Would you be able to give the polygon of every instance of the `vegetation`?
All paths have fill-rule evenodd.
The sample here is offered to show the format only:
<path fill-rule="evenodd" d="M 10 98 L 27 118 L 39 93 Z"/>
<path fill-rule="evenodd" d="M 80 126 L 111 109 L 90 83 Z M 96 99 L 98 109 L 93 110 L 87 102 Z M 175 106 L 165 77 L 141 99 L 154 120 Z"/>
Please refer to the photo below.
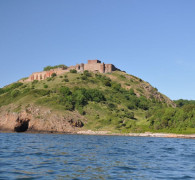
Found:
<path fill-rule="evenodd" d="M 44 71 L 48 71 L 52 69 L 59 68 L 67 69 L 68 67 L 66 65 L 62 64 L 61 65 L 49 66 L 44 67 L 43 71 L 44 69 Z"/>
<path fill-rule="evenodd" d="M 77 73 L 77 70 L 73 69 L 72 70 L 71 68 L 70 73 Z"/>
<path fill-rule="evenodd" d="M 53 78 L 54 77 L 58 75 L 56 73 L 52 73 L 51 77 Z"/>
<path fill-rule="evenodd" d="M 195 130 L 195 104 L 186 103 L 186 104 L 179 108 L 174 108 L 168 107 L 160 109 L 154 109 L 149 111 L 148 113 L 148 117 L 150 124 L 151 128 L 154 130 L 164 130 L 172 132 L 185 132 L 186 130 L 193 129 Z"/>
<path fill-rule="evenodd" d="M 71 71 L 60 76 L 53 75 L 52 77 L 45 80 L 21 83 L 19 82 L 15 83 L 0 89 L 0 107 L 7 105 L 15 104 L 17 108 L 14 110 L 18 112 L 24 107 L 29 104 L 37 104 L 41 106 L 46 106 L 52 109 L 61 111 L 65 113 L 72 111 L 76 111 L 86 118 L 86 122 L 84 128 L 95 130 L 110 130 L 114 132 L 120 132 L 124 133 L 133 132 L 143 132 L 147 131 L 156 132 L 192 133 L 195 133 L 195 102 L 193 101 L 182 100 L 174 101 L 175 104 L 166 97 L 160 93 L 148 83 L 134 76 L 128 75 L 122 72 L 115 72 L 111 74 L 105 74 L 93 73 L 86 71 L 79 73 Z M 177 107 L 174 106 L 176 103 Z"/>
<path fill-rule="evenodd" d="M 180 100 L 176 100 L 174 101 L 177 106 L 177 107 L 181 107 L 188 104 L 195 104 L 195 100 L 188 100 L 178 99 Z"/>

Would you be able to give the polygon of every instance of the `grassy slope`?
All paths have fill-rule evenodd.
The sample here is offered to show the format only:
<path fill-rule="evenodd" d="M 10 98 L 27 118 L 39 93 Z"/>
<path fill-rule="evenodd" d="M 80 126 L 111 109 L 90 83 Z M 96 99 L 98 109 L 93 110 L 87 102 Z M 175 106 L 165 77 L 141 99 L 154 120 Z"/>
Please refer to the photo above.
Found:
<path fill-rule="evenodd" d="M 72 92 L 74 92 L 75 87 L 90 89 L 97 89 L 105 96 L 106 100 L 98 102 L 94 101 L 89 101 L 86 105 L 74 108 L 74 111 L 79 111 L 85 118 L 87 120 L 84 127 L 85 129 L 100 130 L 110 130 L 113 132 L 143 132 L 148 131 L 180 132 L 182 132 L 174 129 L 171 130 L 166 128 L 164 129 L 155 130 L 150 128 L 150 122 L 146 117 L 149 109 L 159 108 L 174 106 L 173 102 L 165 96 L 159 93 L 156 88 L 154 88 L 148 83 L 138 78 L 123 72 L 115 72 L 111 74 L 98 75 L 91 73 L 85 75 L 78 73 L 66 73 L 63 75 L 38 82 L 34 81 L 34 82 L 25 83 L 18 87 L 5 92 L 0 95 L 0 106 L 8 105 L 8 108 L 14 105 L 14 111 L 19 112 L 30 104 L 35 104 L 48 107 L 59 112 L 68 112 L 65 109 L 63 104 L 59 103 L 62 97 L 59 94 L 59 90 L 61 86 L 69 87 Z M 185 133 L 194 131 L 194 128 L 189 128 L 181 131 Z M 110 82 L 110 84 L 105 84 L 106 80 Z M 10 86 L 3 88 L 8 90 Z M 139 104 L 135 103 L 139 100 Z"/>

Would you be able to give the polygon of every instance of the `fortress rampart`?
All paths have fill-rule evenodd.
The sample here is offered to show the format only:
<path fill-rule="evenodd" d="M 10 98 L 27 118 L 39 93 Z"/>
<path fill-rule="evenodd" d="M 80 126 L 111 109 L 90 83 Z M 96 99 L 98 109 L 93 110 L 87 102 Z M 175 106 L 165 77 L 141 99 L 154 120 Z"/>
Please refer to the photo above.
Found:
<path fill-rule="evenodd" d="M 66 69 L 60 68 L 52 69 L 48 71 L 36 72 L 29 76 L 29 78 L 24 81 L 28 82 L 36 80 L 43 80 L 47 78 L 52 76 L 53 73 L 56 73 L 56 75 L 60 75 L 64 73 L 74 69 L 78 71 L 76 72 L 82 72 L 86 70 L 93 72 L 106 73 L 112 73 L 114 71 L 119 70 L 112 64 L 105 64 L 100 62 L 102 61 L 98 60 L 88 60 L 88 63 L 86 64 L 80 63 L 82 64 L 78 64 L 75 66 L 71 66 Z"/>

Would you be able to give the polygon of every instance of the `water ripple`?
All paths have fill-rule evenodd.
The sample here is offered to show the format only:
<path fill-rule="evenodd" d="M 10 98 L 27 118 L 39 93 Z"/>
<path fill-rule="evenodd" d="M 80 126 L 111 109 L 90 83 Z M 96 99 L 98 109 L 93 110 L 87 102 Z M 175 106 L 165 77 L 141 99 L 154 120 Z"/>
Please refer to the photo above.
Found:
<path fill-rule="evenodd" d="M 0 179 L 56 179 L 77 179 L 81 180 L 96 179 L 177 179 L 195 179 L 195 152 L 195 141 L 191 139 L 186 139 L 133 137 L 105 136 L 70 135 L 40 134 L 20 134 L 0 133 L 0 142 L 1 146 L 0 151 Z"/>

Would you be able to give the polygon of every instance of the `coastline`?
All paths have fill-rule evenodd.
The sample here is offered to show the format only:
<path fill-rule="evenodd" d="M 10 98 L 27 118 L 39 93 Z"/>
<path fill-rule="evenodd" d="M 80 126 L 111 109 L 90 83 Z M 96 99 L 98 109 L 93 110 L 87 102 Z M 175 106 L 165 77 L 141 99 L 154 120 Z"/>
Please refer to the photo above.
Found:
<path fill-rule="evenodd" d="M 24 134 L 28 133 L 35 134 L 61 134 L 84 135 L 91 135 L 114 136 L 121 136 L 138 137 L 148 137 L 165 138 L 178 138 L 191 139 L 195 139 L 195 134 L 183 134 L 165 133 L 154 133 L 150 132 L 140 133 L 113 133 L 110 131 L 98 131 L 86 130 L 71 132 L 65 132 L 49 131 L 45 131 L 33 130 L 35 131 L 30 130 L 32 131 L 21 132 L 18 134 L 24 133 Z M 18 133 L 13 131 L 7 130 L 2 130 L 1 128 L 0 133 Z"/>
<path fill-rule="evenodd" d="M 84 131 L 78 131 L 77 134 L 86 135 L 104 135 L 119 136 L 123 136 L 140 137 L 153 137 L 170 138 L 182 138 L 191 139 L 195 139 L 195 134 L 182 134 L 166 133 L 154 133 L 150 132 L 140 133 L 112 133 L 109 131 L 97 131 L 88 130 Z"/>

